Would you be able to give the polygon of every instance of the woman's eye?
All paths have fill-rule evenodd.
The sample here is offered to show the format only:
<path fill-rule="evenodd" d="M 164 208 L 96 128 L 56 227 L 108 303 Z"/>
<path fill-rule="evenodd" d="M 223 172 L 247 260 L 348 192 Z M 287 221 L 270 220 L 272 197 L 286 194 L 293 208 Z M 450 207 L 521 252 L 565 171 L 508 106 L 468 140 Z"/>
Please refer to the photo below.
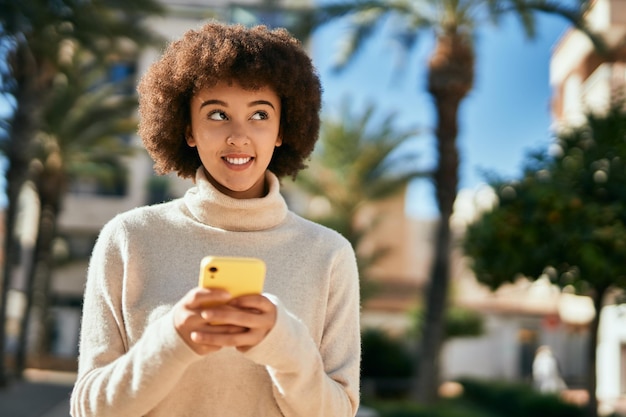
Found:
<path fill-rule="evenodd" d="M 221 121 L 223 120 L 227 120 L 227 117 L 225 113 L 221 111 L 217 110 L 212 112 L 209 115 L 209 119 L 213 120 L 217 120 Z"/>
<path fill-rule="evenodd" d="M 253 120 L 264 120 L 268 118 L 268 114 L 266 112 L 262 111 L 258 111 L 253 114 L 251 118 Z"/>

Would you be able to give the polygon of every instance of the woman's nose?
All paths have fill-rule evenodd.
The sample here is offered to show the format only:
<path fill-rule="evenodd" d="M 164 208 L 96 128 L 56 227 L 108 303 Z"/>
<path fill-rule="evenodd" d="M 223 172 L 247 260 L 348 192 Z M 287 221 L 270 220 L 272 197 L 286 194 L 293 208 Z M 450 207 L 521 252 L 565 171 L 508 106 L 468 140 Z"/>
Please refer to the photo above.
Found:
<path fill-rule="evenodd" d="M 240 126 L 234 125 L 232 130 L 227 138 L 227 142 L 229 145 L 240 146 L 245 145 L 249 143 L 249 139 L 247 134 L 245 130 Z"/>

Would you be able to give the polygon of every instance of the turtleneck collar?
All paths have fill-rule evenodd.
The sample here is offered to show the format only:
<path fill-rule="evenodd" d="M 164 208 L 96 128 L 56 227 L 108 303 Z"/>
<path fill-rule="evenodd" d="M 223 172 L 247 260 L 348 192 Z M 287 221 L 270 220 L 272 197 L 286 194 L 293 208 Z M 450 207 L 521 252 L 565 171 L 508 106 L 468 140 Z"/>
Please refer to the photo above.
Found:
<path fill-rule="evenodd" d="M 278 179 L 271 171 L 266 171 L 265 179 L 269 190 L 266 196 L 261 198 L 243 199 L 236 199 L 219 192 L 208 180 L 201 165 L 196 172 L 195 185 L 187 191 L 183 200 L 193 216 L 199 221 L 210 226 L 230 231 L 257 231 L 272 228 L 284 220 L 288 211 L 286 202 L 280 193 Z"/>

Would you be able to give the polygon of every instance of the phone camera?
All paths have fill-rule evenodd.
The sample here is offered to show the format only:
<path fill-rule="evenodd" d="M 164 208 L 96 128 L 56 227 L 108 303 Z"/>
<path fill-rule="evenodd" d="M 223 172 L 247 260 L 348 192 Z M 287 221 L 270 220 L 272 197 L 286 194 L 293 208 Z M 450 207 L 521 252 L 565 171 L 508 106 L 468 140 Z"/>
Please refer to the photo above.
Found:
<path fill-rule="evenodd" d="M 213 273 L 216 273 L 218 270 L 218 268 L 214 266 L 213 266 L 209 268 L 209 271 Z"/>

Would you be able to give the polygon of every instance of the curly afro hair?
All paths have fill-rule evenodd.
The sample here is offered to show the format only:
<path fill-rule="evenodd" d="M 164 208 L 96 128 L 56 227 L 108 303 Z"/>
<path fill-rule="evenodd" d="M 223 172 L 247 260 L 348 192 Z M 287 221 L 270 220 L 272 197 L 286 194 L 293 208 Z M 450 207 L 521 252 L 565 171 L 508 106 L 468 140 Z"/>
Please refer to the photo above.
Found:
<path fill-rule="evenodd" d="M 159 175 L 174 171 L 182 178 L 193 178 L 197 169 L 202 164 L 196 149 L 188 146 L 185 140 L 185 131 L 190 122 L 190 100 L 195 93 L 204 88 L 209 88 L 222 81 L 237 83 L 243 88 L 253 90 L 268 86 L 276 92 L 281 101 L 281 120 L 282 146 L 275 149 L 269 168 L 278 178 L 288 175 L 295 177 L 305 166 L 304 162 L 312 152 L 319 133 L 321 97 L 322 91 L 318 75 L 309 57 L 299 42 L 283 29 L 270 30 L 264 26 L 249 28 L 239 25 L 227 25 L 213 22 L 204 25 L 200 29 L 187 31 L 182 38 L 171 43 L 164 52 L 162 57 L 149 68 L 138 84 L 140 118 L 139 133 L 146 149 L 155 162 L 154 169 Z"/>

